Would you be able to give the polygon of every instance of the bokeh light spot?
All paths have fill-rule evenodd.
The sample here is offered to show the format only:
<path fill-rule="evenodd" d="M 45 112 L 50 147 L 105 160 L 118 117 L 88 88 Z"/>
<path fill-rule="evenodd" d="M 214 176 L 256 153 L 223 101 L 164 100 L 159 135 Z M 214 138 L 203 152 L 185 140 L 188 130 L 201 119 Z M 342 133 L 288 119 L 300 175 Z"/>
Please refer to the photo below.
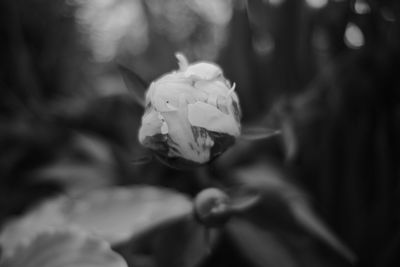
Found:
<path fill-rule="evenodd" d="M 396 18 L 394 12 L 390 9 L 386 7 L 385 7 L 381 9 L 381 14 L 383 18 L 387 21 L 391 22 L 395 22 L 396 20 Z"/>
<path fill-rule="evenodd" d="M 357 49 L 363 46 L 365 42 L 364 35 L 359 27 L 353 23 L 348 23 L 345 30 L 344 39 L 345 42 L 348 47 L 353 49 Z"/>
<path fill-rule="evenodd" d="M 275 43 L 273 37 L 271 36 L 272 35 L 267 33 L 265 34 L 264 34 L 256 36 L 253 37 L 252 42 L 253 48 L 256 53 L 261 56 L 264 56 L 271 53 L 274 49 L 275 47 Z"/>
<path fill-rule="evenodd" d="M 370 12 L 370 7 L 368 3 L 364 0 L 356 0 L 354 4 L 354 11 L 358 14 L 366 14 Z"/>
<path fill-rule="evenodd" d="M 315 8 L 321 8 L 325 6 L 328 2 L 328 0 L 306 0 L 306 2 L 310 7 Z"/>
<path fill-rule="evenodd" d="M 278 6 L 282 4 L 285 0 L 265 0 L 266 3 L 267 1 L 270 5 L 274 6 Z"/>

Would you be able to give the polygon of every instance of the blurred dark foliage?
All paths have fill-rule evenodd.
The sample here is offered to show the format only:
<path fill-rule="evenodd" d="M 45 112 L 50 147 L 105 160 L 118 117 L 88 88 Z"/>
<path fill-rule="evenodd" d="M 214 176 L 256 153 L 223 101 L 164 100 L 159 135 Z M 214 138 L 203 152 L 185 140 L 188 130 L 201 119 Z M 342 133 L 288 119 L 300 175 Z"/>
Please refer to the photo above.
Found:
<path fill-rule="evenodd" d="M 400 40 L 399 3 L 395 1 L 367 1 L 372 11 L 366 15 L 357 14 L 350 8 L 355 1 L 329 2 L 326 8 L 311 11 L 298 1 L 287 1 L 277 8 L 271 8 L 259 1 L 249 1 L 248 14 L 237 12 L 231 36 L 249 36 L 241 39 L 236 37 L 226 49 L 226 56 L 222 55 L 222 62 L 226 62 L 226 72 L 235 77 L 242 78 L 238 83 L 252 89 L 239 91 L 245 111 L 252 117 L 260 114 L 260 108 L 272 110 L 267 121 L 284 125 L 289 124 L 296 137 L 297 154 L 288 161 L 287 166 L 308 190 L 329 223 L 343 239 L 349 243 L 360 257 L 359 266 L 397 266 L 399 262 L 399 182 L 399 95 Z M 365 36 L 365 46 L 356 50 L 348 49 L 343 41 L 343 33 L 349 20 L 358 24 Z M 263 32 L 270 32 L 276 42 L 276 51 L 269 56 L 263 58 L 255 54 L 250 40 Z M 317 29 L 324 32 L 329 45 L 323 53 L 312 47 L 312 34 Z M 381 14 L 388 9 L 397 18 L 389 22 Z M 239 55 L 232 59 L 232 54 Z M 251 24 L 246 25 L 247 18 Z"/>
<path fill-rule="evenodd" d="M 74 18 L 75 6 L 60 0 L 3 0 L 0 4 L 0 174 L 0 225 L 12 216 L 22 213 L 42 199 L 67 189 L 62 178 L 42 180 L 40 171 L 54 165 L 68 163 L 69 168 L 76 168 L 83 165 L 106 176 L 104 184 L 127 184 L 144 183 L 171 187 L 194 196 L 201 188 L 223 184 L 229 188 L 229 177 L 237 166 L 248 165 L 253 161 L 268 159 L 286 172 L 309 193 L 313 203 L 327 223 L 358 254 L 357 266 L 400 266 L 399 172 L 400 96 L 400 2 L 395 0 L 378 1 L 366 0 L 370 9 L 366 14 L 355 13 L 353 0 L 330 1 L 322 8 L 311 8 L 302 1 L 284 1 L 278 5 L 271 5 L 268 1 L 254 0 L 244 3 L 236 0 L 233 16 L 230 22 L 226 44 L 218 54 L 218 61 L 228 78 L 237 83 L 245 123 L 261 121 L 266 125 L 282 129 L 282 136 L 251 144 L 239 145 L 207 168 L 185 171 L 172 170 L 157 162 L 135 167 L 130 161 L 144 153 L 137 143 L 137 131 L 140 121 L 141 112 L 132 99 L 119 95 L 108 97 L 100 96 L 95 92 L 101 74 L 118 76 L 116 64 L 94 62 L 90 56 L 90 49 Z M 174 42 L 165 41 L 159 33 L 151 32 L 149 46 L 143 53 L 123 60 L 134 67 L 147 80 L 174 68 L 172 53 L 182 48 Z M 204 266 L 242 266 L 250 263 L 230 243 L 231 236 L 224 236 Z M 343 39 L 350 22 L 362 30 L 364 40 L 360 48 L 349 47 Z M 298 266 L 318 266 L 321 262 L 314 262 L 299 250 L 304 262 Z M 324 250 L 331 266 L 347 266 Z M 300 238 L 293 250 L 303 246 L 317 246 L 306 238 Z M 88 142 L 82 141 L 82 135 L 97 142 L 96 149 L 91 150 Z M 97 157 L 97 149 L 109 152 L 111 156 Z M 189 44 L 197 43 L 197 39 L 192 35 Z"/>

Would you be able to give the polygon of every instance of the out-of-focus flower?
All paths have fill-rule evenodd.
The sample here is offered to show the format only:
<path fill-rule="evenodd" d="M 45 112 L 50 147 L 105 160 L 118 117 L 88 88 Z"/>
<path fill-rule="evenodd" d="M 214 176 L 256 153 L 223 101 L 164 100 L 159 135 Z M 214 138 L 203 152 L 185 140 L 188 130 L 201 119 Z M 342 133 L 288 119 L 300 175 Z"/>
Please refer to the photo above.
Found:
<path fill-rule="evenodd" d="M 224 152 L 235 140 L 240 134 L 241 127 L 240 122 L 241 115 L 238 97 L 234 91 L 235 84 L 231 85 L 229 81 L 223 76 L 223 72 L 219 66 L 209 62 L 200 62 L 189 64 L 186 58 L 181 54 L 176 54 L 179 64 L 179 70 L 167 73 L 151 84 L 146 94 L 146 105 L 139 133 L 139 139 L 140 143 L 154 152 L 160 160 L 169 165 L 178 168 L 203 164 L 208 162 Z"/>

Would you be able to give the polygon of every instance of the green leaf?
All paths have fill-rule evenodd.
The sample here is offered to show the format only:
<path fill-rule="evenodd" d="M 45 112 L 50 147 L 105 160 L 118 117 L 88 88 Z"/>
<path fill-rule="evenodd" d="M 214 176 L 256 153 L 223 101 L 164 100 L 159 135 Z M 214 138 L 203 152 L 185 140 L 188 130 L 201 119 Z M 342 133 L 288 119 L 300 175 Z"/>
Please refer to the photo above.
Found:
<path fill-rule="evenodd" d="M 272 129 L 264 127 L 243 127 L 242 132 L 240 136 L 241 139 L 246 140 L 253 141 L 265 139 L 275 136 L 280 134 L 282 132 L 280 130 Z"/>
<path fill-rule="evenodd" d="M 283 172 L 275 167 L 260 163 L 247 168 L 239 170 L 236 174 L 236 179 L 246 187 L 259 191 L 262 199 L 256 207 L 245 216 L 252 221 L 271 229 L 276 229 L 285 232 L 294 231 L 303 236 L 307 235 L 315 238 L 321 241 L 330 247 L 350 262 L 356 262 L 356 255 L 334 234 L 318 215 L 314 212 L 305 192 L 304 192 L 292 183 L 288 181 Z"/>
<path fill-rule="evenodd" d="M 132 159 L 131 162 L 134 165 L 142 165 L 147 164 L 153 161 L 154 160 L 154 156 L 150 154 L 140 157 Z M 150 153 L 147 151 L 146 151 L 146 152 Z"/>
<path fill-rule="evenodd" d="M 87 267 L 91 266 L 96 267 L 127 267 L 127 264 L 123 258 L 112 250 L 107 242 L 89 235 L 81 231 L 74 229 L 68 229 L 70 230 L 41 233 L 29 243 L 20 247 L 10 256 L 6 256 L 0 263 L 1 267 L 61 267 Z"/>
<path fill-rule="evenodd" d="M 118 64 L 118 68 L 122 76 L 126 86 L 130 94 L 140 106 L 145 107 L 145 92 L 148 87 L 148 83 L 143 80 L 137 73 L 132 70 L 121 64 Z"/>
<path fill-rule="evenodd" d="M 184 195 L 171 190 L 149 186 L 135 186 L 131 188 L 118 188 L 111 190 L 100 190 L 89 194 L 77 200 L 75 204 L 70 206 L 67 212 L 68 219 L 72 222 L 104 238 L 112 243 L 118 243 L 129 239 L 130 237 L 155 226 L 191 213 L 192 211 L 192 204 L 190 199 Z"/>
<path fill-rule="evenodd" d="M 113 244 L 117 244 L 128 240 L 132 237 L 155 227 L 188 215 L 192 213 L 192 201 L 184 195 L 171 190 L 149 186 L 134 186 L 130 188 L 114 188 L 91 191 L 77 198 L 60 197 L 44 203 L 21 218 L 11 221 L 5 225 L 0 235 L 0 243 L 6 254 L 10 253 L 22 242 L 27 242 L 40 233 L 49 229 L 62 229 L 66 227 L 74 226 L 96 235 Z"/>
<path fill-rule="evenodd" d="M 232 238 L 236 245 L 247 259 L 256 267 L 272 266 L 281 267 L 296 267 L 301 265 L 296 263 L 296 259 L 288 247 L 284 246 L 278 238 L 271 233 L 251 224 L 245 220 L 235 219 L 230 223 L 228 225 L 228 230 Z"/>
<path fill-rule="evenodd" d="M 154 266 L 172 267 L 176 266 L 185 267 L 191 267 L 198 266 L 211 253 L 212 249 L 216 243 L 218 236 L 218 231 L 205 228 L 195 220 L 194 216 L 190 215 L 166 224 L 161 225 L 148 231 L 136 236 L 129 242 L 130 246 L 125 248 L 124 256 L 132 266 L 142 266 L 143 259 L 147 259 L 146 262 L 152 262 Z"/>

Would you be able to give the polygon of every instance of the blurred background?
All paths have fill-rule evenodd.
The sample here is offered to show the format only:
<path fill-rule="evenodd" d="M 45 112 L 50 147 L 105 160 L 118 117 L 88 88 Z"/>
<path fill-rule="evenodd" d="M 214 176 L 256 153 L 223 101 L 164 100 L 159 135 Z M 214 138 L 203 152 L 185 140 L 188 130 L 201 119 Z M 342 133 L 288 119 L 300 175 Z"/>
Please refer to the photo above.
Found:
<path fill-rule="evenodd" d="M 304 191 L 313 208 L 338 237 L 359 257 L 356 266 L 400 266 L 399 160 L 400 106 L 400 2 L 395 0 L 92 0 L 1 0 L 0 8 L 0 227 L 11 218 L 23 214 L 42 200 L 63 192 L 77 195 L 98 188 L 144 184 L 168 187 L 191 196 L 209 185 L 233 186 L 230 178 L 240 169 L 245 169 L 243 176 L 268 175 L 268 170 L 277 170 L 286 179 Z M 262 125 L 281 130 L 282 135 L 253 143 L 239 143 L 211 165 L 187 171 L 173 170 L 157 162 L 134 166 L 131 161 L 145 153 L 136 140 L 142 111 L 126 94 L 127 90 L 117 66 L 123 64 L 148 82 L 178 67 L 174 55 L 177 51 L 184 53 L 190 61 L 207 60 L 219 63 L 229 81 L 235 82 L 243 113 L 243 123 Z M 254 266 L 238 257 L 228 237 L 203 266 Z M 350 264 L 335 255 L 314 262 L 297 251 L 294 265 L 271 261 L 257 266 L 343 266 Z M 283 231 L 295 247 L 306 247 L 310 244 L 290 234 L 293 229 Z M 276 215 L 262 212 L 257 215 L 263 218 Z"/>

